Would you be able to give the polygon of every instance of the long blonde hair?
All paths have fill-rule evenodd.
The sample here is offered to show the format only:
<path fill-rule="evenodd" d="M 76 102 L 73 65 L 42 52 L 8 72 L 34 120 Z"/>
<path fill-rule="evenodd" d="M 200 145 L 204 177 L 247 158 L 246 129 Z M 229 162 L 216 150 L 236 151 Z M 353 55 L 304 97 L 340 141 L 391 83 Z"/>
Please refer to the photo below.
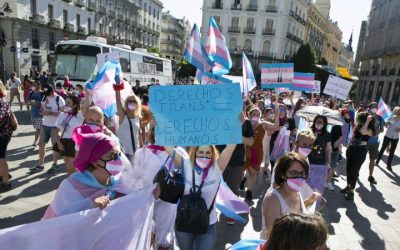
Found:
<path fill-rule="evenodd" d="M 5 97 L 6 93 L 6 89 L 2 81 L 0 79 L 0 93 L 4 95 Z"/>
<path fill-rule="evenodd" d="M 133 94 L 129 96 L 125 99 L 124 107 L 125 105 L 125 109 L 127 109 L 127 101 L 131 98 L 133 98 L 134 99 L 136 103 L 134 113 L 135 117 L 142 118 L 142 107 L 141 100 L 134 94 Z"/>
<path fill-rule="evenodd" d="M 192 163 L 192 166 L 195 166 L 196 154 L 200 146 L 191 146 L 189 150 L 189 157 Z M 212 164 L 214 165 L 219 156 L 219 154 L 217 148 L 213 145 L 206 145 L 209 146 L 211 149 L 212 155 L 211 160 L 212 158 Z"/>

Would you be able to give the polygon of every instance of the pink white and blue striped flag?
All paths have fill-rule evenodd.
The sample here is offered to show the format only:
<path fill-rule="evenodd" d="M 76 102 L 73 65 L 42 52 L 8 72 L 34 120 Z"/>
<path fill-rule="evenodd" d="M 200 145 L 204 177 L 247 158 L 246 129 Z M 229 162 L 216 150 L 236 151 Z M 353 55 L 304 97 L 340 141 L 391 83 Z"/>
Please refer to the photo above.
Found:
<path fill-rule="evenodd" d="M 385 121 L 386 122 L 392 115 L 392 111 L 391 113 L 390 109 L 383 100 L 381 97 L 378 103 L 378 108 L 376 114 L 377 114 L 382 117 Z"/>
<path fill-rule="evenodd" d="M 111 118 L 117 111 L 116 100 L 115 96 L 115 92 L 113 88 L 113 84 L 117 81 L 114 79 L 123 79 L 120 63 L 112 60 L 108 60 L 102 67 L 97 77 L 94 81 L 85 83 L 87 87 L 91 93 L 92 99 L 95 105 L 100 107 L 103 111 L 105 116 Z M 121 95 L 122 103 L 126 98 L 126 97 L 134 93 L 133 92 L 131 86 L 127 82 L 125 88 L 121 91 Z"/>
<path fill-rule="evenodd" d="M 229 51 L 226 45 L 226 42 L 224 37 L 220 31 L 216 22 L 214 18 L 210 17 L 208 30 L 207 35 L 207 39 L 205 48 L 207 53 L 209 57 L 215 64 L 213 68 L 213 73 L 219 75 L 228 74 L 232 66 L 232 61 L 230 56 Z"/>
<path fill-rule="evenodd" d="M 213 63 L 209 58 L 204 48 L 197 25 L 195 23 L 194 25 L 189 40 L 186 46 L 184 54 L 184 58 L 191 64 L 195 66 L 200 72 L 204 72 L 208 71 L 213 68 Z"/>
<path fill-rule="evenodd" d="M 244 96 L 247 96 L 248 92 L 249 92 L 256 87 L 256 82 L 253 71 L 252 66 L 249 61 L 244 52 L 243 51 L 242 58 L 243 78 L 243 90 L 242 92 Z"/>
<path fill-rule="evenodd" d="M 301 91 L 307 91 L 311 92 L 313 90 L 314 86 L 314 82 L 315 74 L 313 73 L 306 73 L 294 72 L 293 83 L 289 88 L 290 90 Z"/>
<path fill-rule="evenodd" d="M 224 214 L 225 216 L 236 220 L 247 224 L 247 220 L 240 216 L 239 214 L 245 213 L 249 213 L 249 206 L 237 196 L 232 192 L 225 182 L 221 179 L 221 181 L 219 189 L 216 198 L 216 206 L 220 212 Z"/>

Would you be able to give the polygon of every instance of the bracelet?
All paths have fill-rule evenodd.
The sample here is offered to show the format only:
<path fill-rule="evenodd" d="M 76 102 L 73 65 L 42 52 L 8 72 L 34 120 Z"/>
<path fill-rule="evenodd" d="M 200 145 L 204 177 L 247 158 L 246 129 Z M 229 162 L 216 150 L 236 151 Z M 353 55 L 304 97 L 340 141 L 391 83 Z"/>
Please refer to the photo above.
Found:
<path fill-rule="evenodd" d="M 116 91 L 125 89 L 124 88 L 124 82 L 122 81 L 121 80 L 120 84 L 113 84 L 113 89 Z"/>

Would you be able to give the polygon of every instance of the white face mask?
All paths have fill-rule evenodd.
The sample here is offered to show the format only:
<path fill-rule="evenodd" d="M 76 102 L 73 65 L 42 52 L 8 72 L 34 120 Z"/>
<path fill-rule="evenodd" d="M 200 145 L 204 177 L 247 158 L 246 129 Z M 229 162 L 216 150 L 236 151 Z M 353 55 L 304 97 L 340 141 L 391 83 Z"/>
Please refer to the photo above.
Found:
<path fill-rule="evenodd" d="M 259 121 L 260 117 L 259 119 L 259 116 L 252 116 L 251 119 L 251 121 L 255 123 Z"/>
<path fill-rule="evenodd" d="M 377 110 L 376 108 L 372 108 L 371 110 L 370 108 L 371 113 L 375 114 Z"/>
<path fill-rule="evenodd" d="M 304 185 L 305 181 L 305 179 L 301 178 L 290 178 L 292 179 L 287 179 L 287 184 L 290 190 L 294 192 L 298 192 L 303 185 Z"/>
<path fill-rule="evenodd" d="M 312 150 L 313 149 L 304 147 L 300 147 L 299 146 L 298 151 L 303 157 L 307 158 L 310 153 L 311 153 Z"/>
<path fill-rule="evenodd" d="M 64 106 L 64 112 L 67 113 L 71 112 L 72 110 L 72 108 L 68 106 Z"/>

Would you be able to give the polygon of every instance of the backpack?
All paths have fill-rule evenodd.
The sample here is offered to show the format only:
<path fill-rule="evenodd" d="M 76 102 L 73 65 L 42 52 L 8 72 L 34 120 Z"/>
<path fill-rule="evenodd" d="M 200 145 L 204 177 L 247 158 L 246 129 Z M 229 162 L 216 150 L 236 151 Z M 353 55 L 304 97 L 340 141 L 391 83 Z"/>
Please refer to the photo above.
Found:
<path fill-rule="evenodd" d="M 196 192 L 195 177 L 195 173 L 193 168 L 192 177 L 193 185 L 191 189 L 189 194 L 183 196 L 179 202 L 177 210 L 176 218 L 175 223 L 175 229 L 179 231 L 188 233 L 197 234 L 204 234 L 207 232 L 209 225 L 209 216 L 213 208 L 216 196 L 216 194 L 214 198 L 210 207 L 208 209 L 204 199 L 201 195 L 201 190 L 204 184 L 204 179 L 201 183 Z"/>

